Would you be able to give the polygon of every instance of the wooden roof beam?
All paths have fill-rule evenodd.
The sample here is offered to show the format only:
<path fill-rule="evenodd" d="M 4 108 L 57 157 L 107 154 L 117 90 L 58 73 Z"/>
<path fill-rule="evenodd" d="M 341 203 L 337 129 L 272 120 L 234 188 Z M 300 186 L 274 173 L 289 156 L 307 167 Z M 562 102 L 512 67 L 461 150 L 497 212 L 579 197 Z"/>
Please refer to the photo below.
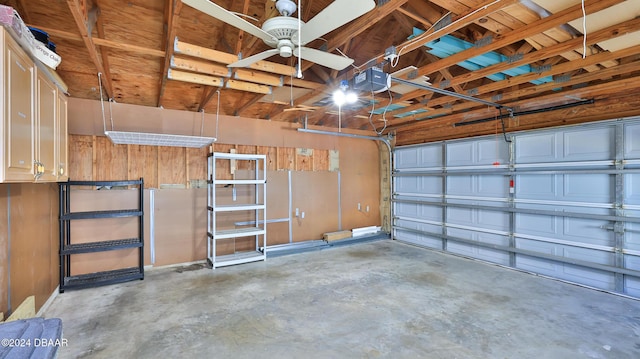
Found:
<path fill-rule="evenodd" d="M 174 53 L 195 57 L 220 63 L 227 65 L 232 63 L 238 61 L 238 56 L 236 55 L 191 44 L 180 41 L 177 38 L 174 44 Z M 295 68 L 291 66 L 281 64 L 267 61 L 259 61 L 248 66 L 248 68 L 261 71 L 288 76 L 295 74 Z"/>
<path fill-rule="evenodd" d="M 552 94 L 534 99 L 534 101 L 520 101 L 510 104 L 520 108 L 530 108 L 538 106 L 541 102 L 547 104 L 557 102 L 559 95 L 583 98 L 591 98 L 601 96 L 608 96 L 612 90 L 619 89 L 627 89 L 632 90 L 640 87 L 640 82 L 633 78 L 613 81 L 584 88 L 570 90 L 559 94 Z M 470 112 L 464 112 L 452 116 L 436 118 L 422 121 L 406 126 L 391 126 L 389 130 L 403 129 L 400 133 L 405 134 L 411 138 L 421 138 L 438 127 L 446 127 L 451 131 L 451 126 L 453 123 L 467 119 L 480 118 L 487 115 L 487 109 L 483 108 Z M 601 108 L 594 107 L 595 110 L 601 113 L 601 116 L 611 116 L 607 113 L 603 113 Z M 638 108 L 635 106 L 635 113 L 638 113 Z M 428 139 L 430 141 L 436 139 Z"/>
<path fill-rule="evenodd" d="M 518 31 L 513 31 L 496 38 L 490 43 L 480 48 L 473 48 L 462 51 L 440 60 L 418 68 L 418 76 L 431 75 L 465 60 L 508 45 L 514 43 L 532 35 L 560 25 L 580 17 L 582 14 L 581 4 L 577 4 L 553 15 L 530 24 Z M 625 0 L 586 0 L 585 5 L 585 9 L 590 13 L 596 12 Z M 424 95 L 425 91 L 418 90 L 402 96 L 402 100 L 412 99 L 416 97 Z M 401 113 L 392 111 L 392 113 Z M 440 36 L 445 34 L 438 34 Z"/>
<path fill-rule="evenodd" d="M 490 51 L 498 49 L 529 37 L 533 35 L 566 23 L 582 16 L 582 9 L 581 4 L 577 4 L 555 14 L 532 23 L 516 31 L 512 31 L 508 33 L 495 38 L 492 42 L 482 47 L 462 51 L 448 57 L 444 58 L 437 62 L 424 66 L 419 69 L 419 75 L 428 75 L 438 71 L 443 68 L 447 68 L 462 61 Z M 585 0 L 585 10 L 588 13 L 595 13 L 625 0 Z M 430 39 L 430 41 L 436 38 Z"/>
<path fill-rule="evenodd" d="M 165 52 L 163 51 L 125 43 L 113 41 L 101 38 L 93 38 L 94 45 L 111 48 L 155 57 L 165 57 Z M 38 28 L 46 32 L 51 36 L 73 41 L 83 41 L 82 36 L 74 33 L 59 30 L 33 24 L 26 24 L 29 26 Z"/>
<path fill-rule="evenodd" d="M 158 84 L 158 92 L 157 107 L 161 107 L 163 105 L 165 88 L 168 75 L 168 71 L 170 66 L 174 51 L 174 38 L 175 40 L 177 30 L 175 25 L 182 9 L 182 1 L 178 0 L 165 0 L 164 22 L 163 20 L 164 27 L 163 29 L 164 33 L 163 44 L 164 52 L 163 50 L 164 60 L 161 75 L 161 79 Z"/>
<path fill-rule="evenodd" d="M 103 65 L 91 35 L 88 29 L 88 19 L 83 10 L 83 6 L 80 4 L 80 0 L 67 0 L 67 3 L 90 57 L 98 72 L 102 74 L 104 79 L 103 85 L 109 99 L 113 97 L 113 89 L 111 76 Z"/>
<path fill-rule="evenodd" d="M 98 0 L 93 0 L 96 2 L 95 5 L 96 7 L 89 12 L 95 14 L 89 16 L 89 21 L 93 21 L 92 17 L 95 16 L 95 24 L 98 35 L 98 38 L 105 38 L 104 25 L 103 18 L 101 14 L 99 5 Z M 105 70 L 105 74 L 106 78 L 111 79 L 109 60 L 108 56 L 107 49 L 103 47 L 100 47 L 100 53 L 103 66 Z M 112 92 L 111 98 L 115 98 L 116 94 Z"/>
<path fill-rule="evenodd" d="M 487 76 L 493 74 L 513 68 L 547 59 L 556 60 L 558 55 L 574 48 L 582 46 L 583 40 L 582 36 L 562 43 L 523 55 L 521 59 L 513 62 L 503 62 L 455 77 L 449 80 L 451 86 L 467 83 Z M 587 40 L 588 44 L 599 42 L 629 33 L 640 31 L 640 18 L 636 18 L 592 33 L 588 35 Z M 392 116 L 396 114 L 403 113 L 420 108 L 419 104 L 404 108 L 395 110 L 388 113 Z M 555 65 L 552 69 L 558 66 L 566 67 L 566 64 L 575 64 L 567 71 L 572 71 L 578 68 L 580 63 L 585 64 L 585 61 L 581 60 L 577 62 L 571 62 Z M 512 77 L 510 80 L 519 84 L 524 83 L 518 80 L 522 76 Z M 609 55 L 601 57 L 609 60 L 613 56 L 618 56 L 617 53 L 608 53 Z"/>
<path fill-rule="evenodd" d="M 508 104 L 513 104 L 506 102 L 511 100 L 515 101 L 524 97 L 532 97 L 545 92 L 553 90 L 559 87 L 569 87 L 575 85 L 601 80 L 631 73 L 640 70 L 640 62 L 635 62 L 613 68 L 607 68 L 596 73 L 590 72 L 585 73 L 572 77 L 567 81 L 560 84 L 553 82 L 521 89 L 503 94 L 503 101 Z M 442 109 L 430 111 L 430 115 L 438 115 L 449 114 L 474 108 L 479 106 L 477 103 L 467 102 L 457 104 L 449 109 Z M 403 118 L 394 120 L 394 124 L 390 128 L 392 129 L 401 127 L 405 124 L 409 124 L 415 121 Z M 491 100 L 492 95 L 486 95 L 479 97 L 482 99 Z M 564 94 L 563 92 L 559 92 L 554 95 Z"/>

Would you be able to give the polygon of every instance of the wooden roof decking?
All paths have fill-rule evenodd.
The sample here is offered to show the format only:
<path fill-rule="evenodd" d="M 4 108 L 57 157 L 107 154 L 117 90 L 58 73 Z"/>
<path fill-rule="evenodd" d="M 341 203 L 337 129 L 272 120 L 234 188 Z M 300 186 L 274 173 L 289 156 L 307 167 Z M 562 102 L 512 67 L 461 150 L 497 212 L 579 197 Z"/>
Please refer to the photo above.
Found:
<path fill-rule="evenodd" d="M 122 103 L 191 111 L 199 111 L 299 123 L 304 116 L 310 124 L 337 127 L 336 107 L 325 100 L 343 79 L 352 79 L 357 72 L 377 63 L 390 73 L 412 66 L 417 69 L 402 76 L 428 76 L 433 86 L 495 102 L 523 111 L 566 104 L 579 99 L 594 99 L 593 104 L 549 112 L 542 116 L 527 115 L 504 121 L 508 131 L 640 114 L 640 107 L 632 94 L 640 85 L 640 0 L 584 0 L 587 19 L 586 54 L 583 48 L 582 23 L 583 13 L 581 0 L 399 0 L 379 1 L 374 10 L 309 44 L 336 53 L 338 49 L 355 60 L 354 67 L 336 71 L 302 60 L 303 79 L 296 79 L 294 58 L 272 57 L 248 69 L 229 70 L 225 64 L 270 48 L 254 37 L 175 0 L 2 0 L 0 3 L 14 7 L 27 24 L 48 32 L 62 58 L 58 73 L 68 86 L 71 97 L 100 100 L 99 72 L 103 81 L 104 95 Z M 455 123 L 495 116 L 498 111 L 485 105 L 417 88 L 403 93 L 359 94 L 364 100 L 356 107 L 342 107 L 342 126 L 347 128 L 395 131 L 397 144 L 408 144 L 495 132 L 496 124 L 491 122 L 454 128 Z M 213 0 L 222 7 L 255 18 L 257 26 L 275 14 L 271 0 Z M 442 59 L 426 52 L 426 44 L 446 35 L 475 45 Z M 493 51 L 508 60 L 472 69 L 460 66 L 463 62 Z M 301 0 L 303 21 L 310 20 L 332 0 Z M 536 71 L 495 81 L 486 77 L 525 64 Z M 385 49 L 393 45 L 401 52 L 396 64 L 381 64 Z M 371 100 L 379 108 L 393 104 L 387 111 L 371 114 Z M 413 27 L 425 32 L 413 39 Z M 552 82 L 534 81 L 552 76 Z M 597 18 L 603 10 L 607 21 Z M 220 89 L 220 109 L 216 100 Z"/>

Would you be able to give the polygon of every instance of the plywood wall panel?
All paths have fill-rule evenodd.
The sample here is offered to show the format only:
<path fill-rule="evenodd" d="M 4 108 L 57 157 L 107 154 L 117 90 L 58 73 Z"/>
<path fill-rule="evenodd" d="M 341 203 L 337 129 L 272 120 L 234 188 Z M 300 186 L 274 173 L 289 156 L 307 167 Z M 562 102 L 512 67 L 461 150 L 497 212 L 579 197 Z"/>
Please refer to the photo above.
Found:
<path fill-rule="evenodd" d="M 295 148 L 277 147 L 277 170 L 295 170 Z"/>
<path fill-rule="evenodd" d="M 216 160 L 216 179 L 232 179 L 233 177 L 231 173 L 230 166 L 230 160 Z M 226 153 L 230 153 L 232 149 L 235 150 L 235 146 L 226 144 L 220 144 L 216 143 L 214 146 L 214 152 Z"/>
<path fill-rule="evenodd" d="M 186 148 L 187 164 L 187 181 L 196 180 L 207 180 L 207 156 L 209 152 L 208 146 L 201 148 Z"/>
<path fill-rule="evenodd" d="M 107 137 L 97 136 L 94 141 L 94 145 L 93 154 L 94 158 L 95 174 L 93 180 L 103 181 L 104 180 L 121 180 L 127 178 L 128 173 L 127 166 L 127 145 L 114 145 Z"/>
<path fill-rule="evenodd" d="M 154 146 L 128 145 L 128 173 L 127 180 L 136 180 L 142 177 L 144 180 L 144 184 L 145 188 L 158 188 L 157 176 L 158 164 L 158 148 Z"/>
<path fill-rule="evenodd" d="M 314 153 L 313 149 L 300 148 L 295 150 L 295 171 L 313 171 L 313 157 Z"/>
<path fill-rule="evenodd" d="M 258 154 L 262 154 L 266 156 L 265 162 L 267 171 L 276 171 L 277 169 L 277 156 L 276 147 L 262 146 L 257 146 L 257 152 Z"/>
<path fill-rule="evenodd" d="M 93 136 L 69 135 L 69 175 L 70 180 L 93 180 Z"/>
<path fill-rule="evenodd" d="M 158 146 L 158 183 L 160 187 L 164 184 L 182 184 L 186 186 L 187 181 L 186 172 L 186 153 L 185 148 L 178 147 Z"/>
<path fill-rule="evenodd" d="M 316 171 L 329 171 L 329 150 L 315 149 L 314 148 L 313 157 L 313 170 Z"/>

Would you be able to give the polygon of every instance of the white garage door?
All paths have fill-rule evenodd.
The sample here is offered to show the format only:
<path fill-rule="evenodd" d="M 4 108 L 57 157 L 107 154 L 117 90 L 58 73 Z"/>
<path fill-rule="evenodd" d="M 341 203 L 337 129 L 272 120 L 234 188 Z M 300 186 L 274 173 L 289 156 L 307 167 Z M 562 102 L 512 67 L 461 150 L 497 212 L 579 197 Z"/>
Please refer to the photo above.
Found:
<path fill-rule="evenodd" d="M 609 291 L 640 297 L 640 118 L 520 133 L 509 136 L 512 142 L 507 143 L 501 135 L 396 148 L 394 154 L 394 239 L 549 276 Z"/>

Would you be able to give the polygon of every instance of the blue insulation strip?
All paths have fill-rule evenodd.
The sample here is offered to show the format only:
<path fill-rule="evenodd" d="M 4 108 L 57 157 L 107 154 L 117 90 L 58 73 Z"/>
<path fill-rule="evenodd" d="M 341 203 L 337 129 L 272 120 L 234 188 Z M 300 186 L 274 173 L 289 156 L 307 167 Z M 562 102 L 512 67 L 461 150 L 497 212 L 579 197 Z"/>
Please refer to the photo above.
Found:
<path fill-rule="evenodd" d="M 445 35 L 424 45 L 430 49 L 426 51 L 439 58 L 444 58 L 473 47 L 475 46 L 470 43 L 450 35 Z M 478 70 L 489 66 L 508 61 L 508 57 L 493 51 L 491 51 L 456 64 L 466 69 L 472 71 Z M 509 76 L 516 76 L 531 73 L 532 69 L 530 65 L 521 65 L 486 77 L 494 81 L 500 81 L 505 79 Z M 553 81 L 552 76 L 548 76 L 542 78 L 530 81 L 530 83 L 537 85 Z M 416 37 L 425 31 L 414 28 L 411 38 Z"/>

